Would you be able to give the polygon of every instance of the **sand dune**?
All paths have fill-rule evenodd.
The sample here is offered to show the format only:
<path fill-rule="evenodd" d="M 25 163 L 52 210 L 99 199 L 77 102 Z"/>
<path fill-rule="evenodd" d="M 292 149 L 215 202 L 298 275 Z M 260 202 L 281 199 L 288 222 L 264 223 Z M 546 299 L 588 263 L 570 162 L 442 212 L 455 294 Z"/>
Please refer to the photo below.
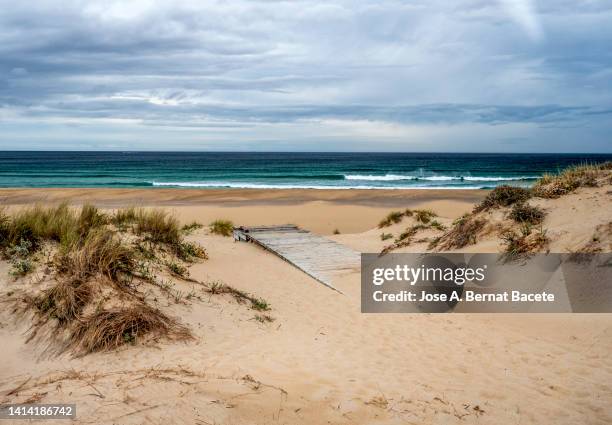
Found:
<path fill-rule="evenodd" d="M 2 308 L 0 334 L 4 345 L 0 358 L 0 401 L 77 402 L 78 423 L 283 424 L 483 424 L 608 424 L 612 422 L 611 315 L 372 315 L 360 313 L 359 272 L 347 273 L 335 283 L 345 295 L 331 291 L 276 257 L 250 244 L 238 243 L 202 229 L 188 237 L 206 247 L 211 258 L 191 266 L 191 276 L 202 281 L 221 281 L 263 298 L 271 304 L 272 323 L 254 321 L 255 312 L 228 296 L 206 296 L 185 304 L 164 300 L 163 309 L 190 327 L 196 337 L 193 342 L 130 346 L 111 353 L 92 354 L 81 358 L 41 356 L 41 345 L 26 342 L 27 321 L 16 321 L 6 295 L 30 283 L 8 278 L 8 263 L 0 262 Z M 376 223 L 393 208 L 432 208 L 446 225 L 469 210 L 484 194 L 457 195 L 458 191 L 418 193 L 403 198 L 396 193 L 333 194 L 310 191 L 268 194 L 243 191 L 225 193 L 218 199 L 207 191 L 184 192 L 180 191 L 126 191 L 124 195 L 99 191 L 99 204 L 112 207 L 109 200 L 127 204 L 146 197 L 148 204 L 172 205 L 171 209 L 185 222 L 229 218 L 240 224 L 269 224 L 288 221 L 327 235 L 340 228 L 334 238 L 360 251 L 378 252 L 384 245 Z M 563 250 L 587 244 L 597 226 L 610 222 L 610 195 L 600 189 L 582 189 L 561 199 L 540 201 L 547 211 L 546 226 L 551 229 L 551 250 Z M 75 196 L 75 201 L 98 201 L 96 191 L 52 191 L 52 200 Z M 31 190 L 14 192 L 8 199 L 17 204 L 50 196 Z M 468 250 L 499 250 L 499 240 L 492 233 Z M 176 288 L 185 293 L 199 290 L 198 286 L 176 279 Z M 397 235 L 408 223 L 404 222 L 385 229 Z M 400 250 L 419 251 L 427 245 L 423 241 Z"/>

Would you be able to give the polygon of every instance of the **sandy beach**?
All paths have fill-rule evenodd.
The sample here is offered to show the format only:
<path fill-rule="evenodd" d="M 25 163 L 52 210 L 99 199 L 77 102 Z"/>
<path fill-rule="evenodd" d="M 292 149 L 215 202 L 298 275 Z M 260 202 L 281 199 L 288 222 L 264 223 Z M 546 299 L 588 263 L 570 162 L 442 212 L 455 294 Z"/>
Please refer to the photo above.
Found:
<path fill-rule="evenodd" d="M 0 399 L 4 402 L 77 402 L 77 423 L 140 424 L 484 424 L 609 424 L 612 420 L 611 315 L 529 315 L 455 314 L 451 315 L 361 314 L 359 270 L 343 274 L 335 283 L 344 294 L 331 291 L 297 269 L 253 244 L 235 243 L 231 238 L 211 234 L 205 226 L 187 237 L 205 247 L 210 258 L 190 266 L 190 277 L 206 282 L 219 281 L 262 298 L 270 304 L 271 323 L 255 321 L 253 311 L 229 297 L 205 296 L 186 303 L 161 300 L 161 308 L 187 325 L 195 335 L 193 341 L 127 345 L 113 352 L 76 357 L 47 355 L 40 343 L 26 341 L 30 321 L 16 320 L 8 296 L 26 283 L 8 277 L 9 263 L 0 261 L 0 278 L 3 303 L 0 326 L 3 348 L 0 358 Z M 107 210 L 130 205 L 168 208 L 184 223 L 229 219 L 237 225 L 293 223 L 363 252 L 377 252 L 384 247 L 377 224 L 391 210 L 423 208 L 434 210 L 442 223 L 449 225 L 487 195 L 485 191 L 436 190 L 392 191 L 323 190 L 251 191 L 247 190 L 1 189 L 0 201 L 12 211 L 34 203 L 92 203 Z M 595 228 L 610 221 L 611 199 L 605 188 L 584 188 L 563 198 L 538 201 L 546 210 L 553 252 L 587 243 Z M 498 251 L 500 242 L 492 237 L 466 248 L 474 252 Z M 200 292 L 194 284 L 174 278 L 172 285 L 183 294 Z M 417 243 L 398 250 L 420 252 L 427 244 Z M 35 286 L 44 274 L 38 269 L 27 282 Z M 384 230 L 396 234 L 406 226 L 406 221 Z"/>

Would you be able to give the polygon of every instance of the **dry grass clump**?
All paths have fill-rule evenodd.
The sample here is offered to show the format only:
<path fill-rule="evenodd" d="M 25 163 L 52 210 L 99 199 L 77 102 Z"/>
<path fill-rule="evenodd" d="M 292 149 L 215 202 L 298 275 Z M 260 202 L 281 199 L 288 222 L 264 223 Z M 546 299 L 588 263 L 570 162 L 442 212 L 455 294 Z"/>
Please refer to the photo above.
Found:
<path fill-rule="evenodd" d="M 398 211 L 392 211 L 382 220 L 381 221 L 378 225 L 379 228 L 382 228 L 391 226 L 392 224 L 396 224 L 401 222 L 405 214 L 404 212 Z"/>
<path fill-rule="evenodd" d="M 433 219 L 431 218 L 437 217 L 437 214 L 431 210 L 427 209 L 419 209 L 413 210 L 407 209 L 404 211 L 392 211 L 378 224 L 378 228 L 382 228 L 391 226 L 393 224 L 397 224 L 401 222 L 404 217 L 414 217 L 415 220 L 420 223 L 427 224 Z"/>
<path fill-rule="evenodd" d="M 232 236 L 234 226 L 232 221 L 219 219 L 210 223 L 209 228 L 211 233 L 220 235 L 225 236 Z"/>
<path fill-rule="evenodd" d="M 79 212 L 69 207 L 65 202 L 55 207 L 46 208 L 38 205 L 20 210 L 9 216 L 3 214 L 1 218 L 1 231 L 4 237 L 4 246 L 14 246 L 23 240 L 31 243 L 34 252 L 38 247 L 42 241 L 51 241 L 56 242 L 65 247 L 70 246 L 89 233 L 92 229 L 103 226 L 109 222 L 108 217 L 93 206 L 88 204 L 84 205 Z"/>
<path fill-rule="evenodd" d="M 515 261 L 528 256 L 534 252 L 540 251 L 548 245 L 549 239 L 546 235 L 546 230 L 540 227 L 537 231 L 533 232 L 532 230 L 532 226 L 526 224 L 521 227 L 520 233 L 510 229 L 502 233 L 501 237 L 505 245 L 505 249 L 501 258 L 506 262 Z"/>
<path fill-rule="evenodd" d="M 41 324 L 46 322 L 50 319 L 56 319 L 60 327 L 76 320 L 88 304 L 92 301 L 93 293 L 92 286 L 85 281 L 78 279 L 66 279 L 47 289 L 37 296 L 28 300 L 38 311 L 42 320 Z"/>
<path fill-rule="evenodd" d="M 508 216 L 513 220 L 518 223 L 525 223 L 533 225 L 539 224 L 543 222 L 545 215 L 544 211 L 538 207 L 532 206 L 526 203 L 516 203 L 513 207 Z"/>
<path fill-rule="evenodd" d="M 104 275 L 113 280 L 117 280 L 120 273 L 129 273 L 133 270 L 135 262 L 134 250 L 123 243 L 114 232 L 108 229 L 94 229 L 85 238 L 60 252 L 57 259 L 58 270 L 62 273 L 85 278 L 99 274 Z"/>
<path fill-rule="evenodd" d="M 427 226 L 422 224 L 418 224 L 412 226 L 408 228 L 397 237 L 395 242 L 400 242 L 413 237 L 413 236 L 417 234 L 418 231 L 423 230 L 428 228 L 430 226 Z"/>
<path fill-rule="evenodd" d="M 413 215 L 416 221 L 424 224 L 428 224 L 432 219 L 432 218 L 437 217 L 437 214 L 431 210 L 427 209 L 420 209 L 416 210 L 413 210 Z"/>
<path fill-rule="evenodd" d="M 10 219 L 3 207 L 0 207 L 0 248 L 4 248 L 5 244 L 7 244 L 10 230 L 9 223 L 10 223 Z"/>
<path fill-rule="evenodd" d="M 441 223 L 437 220 L 433 220 L 429 223 L 429 227 L 440 231 L 444 231 L 446 230 L 446 226 Z"/>
<path fill-rule="evenodd" d="M 517 203 L 524 202 L 530 198 L 531 194 L 528 189 L 506 185 L 501 185 L 489 192 L 483 201 L 474 208 L 475 213 L 501 207 L 506 207 Z"/>
<path fill-rule="evenodd" d="M 182 232 L 186 234 L 190 234 L 196 230 L 197 230 L 203 227 L 203 224 L 193 221 L 193 222 L 186 224 L 181 228 Z"/>
<path fill-rule="evenodd" d="M 180 228 L 178 220 L 174 217 L 169 215 L 166 211 L 158 209 L 148 210 L 140 209 L 136 211 L 135 228 L 135 233 L 139 235 L 146 234 L 148 239 L 154 242 L 172 245 L 178 244 L 181 240 Z"/>
<path fill-rule="evenodd" d="M 434 241 L 430 244 L 430 249 L 444 250 L 459 249 L 471 244 L 475 244 L 477 240 L 477 236 L 483 229 L 487 222 L 485 219 L 468 215 L 464 215 L 459 219 L 455 221 L 453 226 L 450 230 Z"/>
<path fill-rule="evenodd" d="M 414 237 L 420 230 L 428 229 L 430 226 L 422 224 L 417 224 L 410 227 L 405 230 L 395 239 L 394 243 L 387 246 L 383 248 L 379 255 L 381 256 L 386 254 L 394 250 L 407 246 L 411 244 Z"/>
<path fill-rule="evenodd" d="M 133 207 L 128 207 L 117 210 L 111 218 L 111 222 L 119 227 L 136 222 L 137 216 L 137 209 Z"/>
<path fill-rule="evenodd" d="M 533 195 L 543 198 L 556 198 L 569 193 L 580 187 L 594 187 L 598 186 L 598 180 L 603 177 L 610 174 L 609 171 L 612 170 L 612 161 L 599 164 L 584 164 L 567 168 L 561 172 L 555 175 L 551 174 L 546 174 L 535 183 L 533 187 Z"/>
<path fill-rule="evenodd" d="M 223 283 L 215 281 L 207 285 L 207 291 L 212 294 L 228 294 L 234 297 L 238 303 L 243 303 L 247 301 L 251 304 L 251 308 L 255 310 L 262 311 L 270 311 L 270 306 L 266 300 L 259 298 L 253 296 L 245 292 L 232 287 Z"/>
<path fill-rule="evenodd" d="M 186 340 L 192 338 L 190 332 L 182 325 L 158 310 L 142 304 L 138 304 L 130 307 L 105 310 L 96 312 L 78 321 L 70 333 L 66 348 L 77 354 L 82 355 L 100 351 L 108 351 L 128 343 L 134 343 L 140 338 L 146 336 L 159 336 L 173 340 Z"/>
<path fill-rule="evenodd" d="M 151 272 L 151 265 L 166 265 L 173 273 L 186 279 L 188 270 L 180 261 L 192 261 L 196 258 L 207 258 L 206 251 L 196 243 L 183 241 L 177 219 L 160 210 L 126 209 L 109 216 L 90 204 L 79 209 L 62 205 L 48 208 L 37 206 L 20 210 L 11 215 L 0 210 L 0 247 L 4 256 L 14 263 L 14 275 L 26 274 L 33 266 L 35 255 L 44 244 L 48 267 L 54 272 L 52 284 L 33 294 L 25 294 L 24 310 L 34 309 L 37 318 L 31 329 L 31 339 L 45 329 L 51 343 L 60 341 L 69 334 L 67 347 L 76 353 L 86 353 L 116 347 L 148 333 L 170 337 L 178 336 L 185 337 L 189 334 L 184 327 L 145 303 L 146 296 L 138 289 L 142 283 L 155 283 L 158 288 L 163 287 Z"/>
<path fill-rule="evenodd" d="M 386 233 L 382 232 L 380 236 L 381 240 L 384 241 L 393 238 L 393 235 L 390 233 Z"/>

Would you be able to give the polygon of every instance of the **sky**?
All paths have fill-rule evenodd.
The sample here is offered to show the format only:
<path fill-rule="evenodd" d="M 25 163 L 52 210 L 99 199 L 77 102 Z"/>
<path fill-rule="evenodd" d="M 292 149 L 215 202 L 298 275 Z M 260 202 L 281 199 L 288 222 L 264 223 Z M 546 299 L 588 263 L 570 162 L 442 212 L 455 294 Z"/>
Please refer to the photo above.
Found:
<path fill-rule="evenodd" d="M 473 152 L 612 152 L 612 2 L 605 0 L 420 0 L 338 1 L 334 0 L 174 1 L 47 1 L 25 2 L 0 0 L 0 149 L 53 150 L 187 150 Z"/>

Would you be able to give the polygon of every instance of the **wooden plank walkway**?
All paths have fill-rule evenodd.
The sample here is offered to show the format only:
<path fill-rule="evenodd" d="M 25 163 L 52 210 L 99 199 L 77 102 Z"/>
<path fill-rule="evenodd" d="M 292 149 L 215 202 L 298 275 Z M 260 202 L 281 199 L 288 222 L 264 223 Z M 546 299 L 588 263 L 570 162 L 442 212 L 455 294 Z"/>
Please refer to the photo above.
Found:
<path fill-rule="evenodd" d="M 235 241 L 247 241 L 252 242 L 272 252 L 293 265 L 326 286 L 341 293 L 332 283 L 334 277 L 339 273 L 360 267 L 360 253 L 336 242 L 321 236 L 313 234 L 294 225 L 281 225 L 279 226 L 242 227 L 235 228 L 233 233 Z"/>

